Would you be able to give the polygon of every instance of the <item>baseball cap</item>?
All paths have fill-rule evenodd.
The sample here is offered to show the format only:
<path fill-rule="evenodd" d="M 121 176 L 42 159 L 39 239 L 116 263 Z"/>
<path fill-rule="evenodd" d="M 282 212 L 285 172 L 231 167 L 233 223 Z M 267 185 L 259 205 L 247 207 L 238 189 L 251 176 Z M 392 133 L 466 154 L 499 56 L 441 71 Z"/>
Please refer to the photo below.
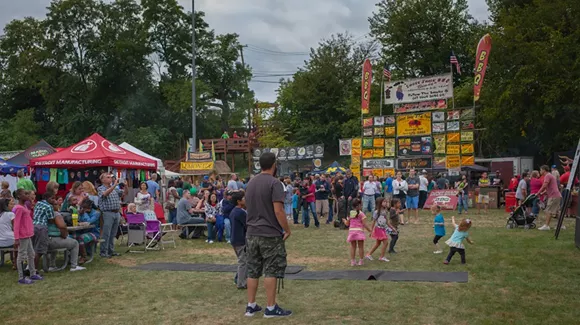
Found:
<path fill-rule="evenodd" d="M 209 176 L 205 175 L 207 176 L 203 176 L 205 177 L 202 179 L 207 180 L 209 179 Z"/>
<path fill-rule="evenodd" d="M 196 195 L 197 193 L 197 188 L 194 187 L 190 189 L 190 194 L 192 195 Z"/>
<path fill-rule="evenodd" d="M 551 167 L 552 169 L 556 169 L 558 167 L 556 165 L 552 165 Z"/>
<path fill-rule="evenodd" d="M 427 174 L 427 172 L 424 168 L 422 171 L 422 174 Z"/>

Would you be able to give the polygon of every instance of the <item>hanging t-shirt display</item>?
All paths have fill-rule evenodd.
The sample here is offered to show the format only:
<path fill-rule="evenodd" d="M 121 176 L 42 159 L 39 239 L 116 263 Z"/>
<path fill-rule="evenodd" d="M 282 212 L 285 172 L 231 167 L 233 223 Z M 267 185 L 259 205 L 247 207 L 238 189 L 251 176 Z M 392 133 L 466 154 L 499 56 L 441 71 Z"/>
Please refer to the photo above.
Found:
<path fill-rule="evenodd" d="M 57 169 L 53 168 L 51 168 L 50 171 L 50 178 L 49 180 L 53 182 L 56 182 L 57 180 Z"/>

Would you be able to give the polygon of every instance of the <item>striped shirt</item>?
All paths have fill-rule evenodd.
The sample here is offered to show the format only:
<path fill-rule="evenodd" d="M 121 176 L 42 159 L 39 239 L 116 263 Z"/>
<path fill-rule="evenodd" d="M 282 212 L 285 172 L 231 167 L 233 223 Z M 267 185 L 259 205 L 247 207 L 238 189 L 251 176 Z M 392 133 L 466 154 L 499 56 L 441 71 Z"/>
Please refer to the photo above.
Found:
<path fill-rule="evenodd" d="M 46 200 L 42 200 L 37 203 L 34 208 L 33 220 L 33 224 L 35 225 L 48 226 L 48 220 L 51 220 L 55 218 L 53 206 L 49 204 Z"/>

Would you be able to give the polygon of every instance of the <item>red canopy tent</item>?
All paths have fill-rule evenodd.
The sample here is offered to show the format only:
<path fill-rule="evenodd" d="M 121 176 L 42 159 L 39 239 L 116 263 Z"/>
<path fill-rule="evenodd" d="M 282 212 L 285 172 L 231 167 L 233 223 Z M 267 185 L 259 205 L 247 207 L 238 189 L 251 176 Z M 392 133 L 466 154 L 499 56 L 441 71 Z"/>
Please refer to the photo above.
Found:
<path fill-rule="evenodd" d="M 105 167 L 154 170 L 157 170 L 157 161 L 140 156 L 122 148 L 104 138 L 99 133 L 94 134 L 78 143 L 53 154 L 30 160 L 30 167 L 57 168 L 67 168 L 72 169 L 76 168 Z"/>

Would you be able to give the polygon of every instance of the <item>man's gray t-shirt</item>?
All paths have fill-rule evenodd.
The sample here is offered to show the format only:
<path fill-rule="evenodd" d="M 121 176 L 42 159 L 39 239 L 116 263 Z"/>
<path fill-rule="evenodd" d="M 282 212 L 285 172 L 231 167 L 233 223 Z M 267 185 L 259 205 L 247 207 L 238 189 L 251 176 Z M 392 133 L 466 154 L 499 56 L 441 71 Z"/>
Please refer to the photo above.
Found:
<path fill-rule="evenodd" d="M 227 188 L 229 190 L 235 190 L 233 191 L 239 190 L 237 182 L 233 180 L 229 180 L 231 181 L 228 181 Z"/>
<path fill-rule="evenodd" d="M 189 221 L 189 220 L 191 216 L 189 213 L 189 209 L 193 208 L 192 207 L 192 204 L 187 199 L 183 198 L 181 198 L 178 203 L 177 206 L 177 219 L 178 223 L 183 223 Z"/>
<path fill-rule="evenodd" d="M 419 194 L 419 189 L 412 189 L 411 190 L 410 185 L 420 185 L 420 183 L 419 178 L 415 176 L 416 177 L 409 177 L 406 179 L 407 183 L 409 186 L 409 188 L 407 192 L 407 196 L 412 197 L 418 196 Z"/>
<path fill-rule="evenodd" d="M 280 181 L 271 175 L 262 173 L 253 178 L 247 185 L 245 197 L 247 212 L 247 235 L 263 237 L 279 237 L 283 235 L 283 230 L 276 217 L 273 203 L 276 202 L 284 203 L 285 196 L 284 187 Z"/>

